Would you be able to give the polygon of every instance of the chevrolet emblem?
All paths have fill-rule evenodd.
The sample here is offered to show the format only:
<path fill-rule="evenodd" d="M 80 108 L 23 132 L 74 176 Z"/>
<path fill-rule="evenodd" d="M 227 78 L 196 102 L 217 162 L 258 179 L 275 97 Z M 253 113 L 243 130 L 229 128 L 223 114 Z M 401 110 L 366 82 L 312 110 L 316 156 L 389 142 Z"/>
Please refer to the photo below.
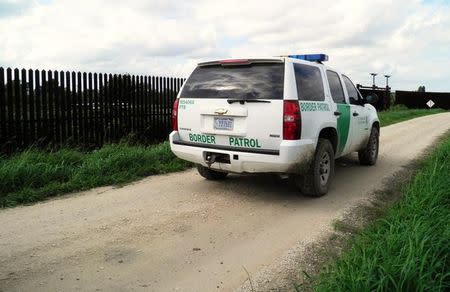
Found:
<path fill-rule="evenodd" d="M 227 109 L 219 108 L 220 109 L 216 109 L 215 112 L 217 114 L 222 115 L 227 113 L 228 111 Z"/>

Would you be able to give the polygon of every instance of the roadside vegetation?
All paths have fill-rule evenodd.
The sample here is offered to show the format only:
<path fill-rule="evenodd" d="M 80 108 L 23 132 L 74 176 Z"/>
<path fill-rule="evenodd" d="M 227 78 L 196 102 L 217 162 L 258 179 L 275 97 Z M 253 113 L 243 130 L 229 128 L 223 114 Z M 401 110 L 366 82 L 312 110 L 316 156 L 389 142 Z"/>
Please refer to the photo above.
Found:
<path fill-rule="evenodd" d="M 134 146 L 124 143 L 107 145 L 98 150 L 90 152 L 85 152 L 69 149 L 63 149 L 51 152 L 41 150 L 31 149 L 17 154 L 9 158 L 0 158 L 0 207 L 10 207 L 20 204 L 26 204 L 42 200 L 54 196 L 70 192 L 84 190 L 99 186 L 124 184 L 146 176 L 184 170 L 192 165 L 175 157 L 170 150 L 169 144 L 166 142 L 161 144 L 150 146 Z"/>
<path fill-rule="evenodd" d="M 433 109 L 409 109 L 403 105 L 393 105 L 389 110 L 378 112 L 379 117 L 381 126 L 387 126 L 396 123 L 408 120 L 414 118 L 438 113 L 445 112 L 445 110 L 437 108 Z"/>
<path fill-rule="evenodd" d="M 312 289 L 316 291 L 450 291 L 450 134 L 443 141 L 421 164 L 413 179 L 403 188 L 403 198 L 386 209 L 382 217 L 372 223 L 347 242 L 347 250 L 324 269 L 313 282 Z M 298 290 L 303 288 L 299 285 Z"/>

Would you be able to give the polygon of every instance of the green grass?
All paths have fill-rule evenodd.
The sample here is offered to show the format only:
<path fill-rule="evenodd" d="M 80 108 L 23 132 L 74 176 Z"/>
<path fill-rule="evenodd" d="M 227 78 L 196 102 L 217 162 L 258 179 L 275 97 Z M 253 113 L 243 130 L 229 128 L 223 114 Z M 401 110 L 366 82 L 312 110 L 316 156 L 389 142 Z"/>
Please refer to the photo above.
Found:
<path fill-rule="evenodd" d="M 404 189 L 404 196 L 400 201 L 388 208 L 386 215 L 373 223 L 349 242 L 351 247 L 333 263 L 328 265 L 318 277 L 314 285 L 314 291 L 450 291 L 450 136 L 447 136 L 443 143 L 426 159 L 414 177 Z"/>
<path fill-rule="evenodd" d="M 378 114 L 380 121 L 381 126 L 387 126 L 396 123 L 408 120 L 414 118 L 427 115 L 444 112 L 446 111 L 438 108 L 434 109 L 409 109 L 403 105 L 394 105 L 389 110 L 380 112 Z"/>
<path fill-rule="evenodd" d="M 26 204 L 42 200 L 49 197 L 75 191 L 84 190 L 99 186 L 123 184 L 149 175 L 165 173 L 182 170 L 192 165 L 175 157 L 170 150 L 169 144 L 166 142 L 161 144 L 150 146 L 131 146 L 126 143 L 107 145 L 98 150 L 91 152 L 83 152 L 75 150 L 64 149 L 52 152 L 31 149 L 9 158 L 0 158 L 0 207 L 10 207 L 20 204 Z"/>

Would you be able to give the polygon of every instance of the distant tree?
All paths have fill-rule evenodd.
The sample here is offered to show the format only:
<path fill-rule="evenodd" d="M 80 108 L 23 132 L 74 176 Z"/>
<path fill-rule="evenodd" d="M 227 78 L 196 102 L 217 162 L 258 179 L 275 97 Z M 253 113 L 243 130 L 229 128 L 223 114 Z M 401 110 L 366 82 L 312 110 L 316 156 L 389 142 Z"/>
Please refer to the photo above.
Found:
<path fill-rule="evenodd" d="M 416 91 L 421 92 L 425 92 L 426 90 L 425 91 L 425 86 L 421 85 L 423 86 L 419 86 L 418 90 Z"/>

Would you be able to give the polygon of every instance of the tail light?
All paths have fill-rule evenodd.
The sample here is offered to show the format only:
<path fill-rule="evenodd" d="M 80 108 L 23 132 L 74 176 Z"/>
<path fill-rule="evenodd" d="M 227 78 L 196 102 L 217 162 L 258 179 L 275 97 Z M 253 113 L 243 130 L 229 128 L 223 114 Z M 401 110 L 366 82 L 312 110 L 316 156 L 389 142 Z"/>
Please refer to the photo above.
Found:
<path fill-rule="evenodd" d="M 173 104 L 172 115 L 172 127 L 173 131 L 178 131 L 178 106 L 179 100 L 180 99 L 176 98 Z"/>
<path fill-rule="evenodd" d="M 301 118 L 300 111 L 299 102 L 294 100 L 284 100 L 283 119 L 283 140 L 296 140 L 300 139 L 301 131 Z"/>
<path fill-rule="evenodd" d="M 224 66 L 231 65 L 249 65 L 252 63 L 247 59 L 230 59 L 228 60 L 223 60 L 219 61 L 220 65 Z"/>

